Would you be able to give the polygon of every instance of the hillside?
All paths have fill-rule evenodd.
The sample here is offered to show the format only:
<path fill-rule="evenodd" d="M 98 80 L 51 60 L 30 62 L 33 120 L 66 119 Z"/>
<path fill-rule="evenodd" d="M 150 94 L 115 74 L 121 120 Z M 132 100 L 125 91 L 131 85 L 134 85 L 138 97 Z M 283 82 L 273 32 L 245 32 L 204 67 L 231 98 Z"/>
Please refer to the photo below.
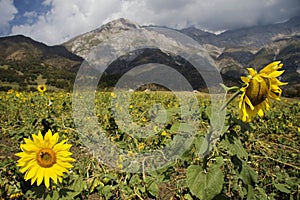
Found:
<path fill-rule="evenodd" d="M 27 90 L 31 88 L 35 89 L 37 84 L 46 84 L 50 86 L 54 89 L 60 88 L 61 89 L 71 89 L 75 79 L 75 75 L 83 59 L 80 57 L 70 52 L 63 46 L 48 46 L 42 43 L 32 40 L 31 38 L 20 35 L 0 38 L 0 72 L 1 89 L 17 88 Z"/>

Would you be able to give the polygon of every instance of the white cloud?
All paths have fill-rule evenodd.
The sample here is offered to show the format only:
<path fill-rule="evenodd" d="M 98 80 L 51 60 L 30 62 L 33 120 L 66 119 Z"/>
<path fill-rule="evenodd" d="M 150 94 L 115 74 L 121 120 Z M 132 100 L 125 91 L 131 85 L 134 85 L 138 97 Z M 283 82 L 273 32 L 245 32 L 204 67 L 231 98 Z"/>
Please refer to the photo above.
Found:
<path fill-rule="evenodd" d="M 112 0 L 108 1 L 104 0 L 87 0 L 83 1 L 77 0 L 49 0 L 43 3 L 50 6 L 51 4 L 51 9 L 46 13 L 37 17 L 36 23 L 32 24 L 17 25 L 12 28 L 12 34 L 22 34 L 27 35 L 38 41 L 42 41 L 48 44 L 58 44 L 64 42 L 68 39 L 77 35 L 88 31 L 96 28 L 102 25 L 103 21 L 109 17 L 112 13 L 117 12 L 120 8 L 120 0 Z"/>
<path fill-rule="evenodd" d="M 38 13 L 37 15 L 37 12 L 33 11 L 31 12 L 26 12 L 22 15 L 25 15 L 23 16 L 29 18 L 33 18 L 37 17 Z"/>
<path fill-rule="evenodd" d="M 215 31 L 239 28 L 241 27 L 272 23 L 285 20 L 300 13 L 300 0 L 207 0 L 109 0 L 50 0 L 46 0 L 42 3 L 52 8 L 46 14 L 38 16 L 34 24 L 26 24 L 12 27 L 12 34 L 22 33 L 40 41 L 50 44 L 59 44 L 79 34 L 84 33 L 99 27 L 110 20 L 122 17 L 127 18 L 141 24 L 149 24 L 162 25 L 177 28 L 183 28 L 192 25 L 203 29 Z"/>
<path fill-rule="evenodd" d="M 28 24 L 32 24 L 36 21 L 35 20 L 38 16 L 37 12 L 33 11 L 31 12 L 26 12 L 22 15 L 27 18 L 26 21 Z"/>
<path fill-rule="evenodd" d="M 148 9 L 148 13 L 147 17 L 140 15 L 136 15 L 136 18 L 141 21 L 150 21 L 154 24 L 171 26 L 175 28 L 182 28 L 193 25 L 197 27 L 217 31 L 227 29 L 233 29 L 241 27 L 272 23 L 283 20 L 296 15 L 300 12 L 300 0 L 225 0 L 200 0 L 202 1 L 190 0 L 144 0 L 146 8 Z"/>
<path fill-rule="evenodd" d="M 9 22 L 14 19 L 14 15 L 17 13 L 17 9 L 15 7 L 13 3 L 13 0 L 0 0 L 0 32 L 5 34 L 9 33 L 9 29 L 10 27 Z"/>

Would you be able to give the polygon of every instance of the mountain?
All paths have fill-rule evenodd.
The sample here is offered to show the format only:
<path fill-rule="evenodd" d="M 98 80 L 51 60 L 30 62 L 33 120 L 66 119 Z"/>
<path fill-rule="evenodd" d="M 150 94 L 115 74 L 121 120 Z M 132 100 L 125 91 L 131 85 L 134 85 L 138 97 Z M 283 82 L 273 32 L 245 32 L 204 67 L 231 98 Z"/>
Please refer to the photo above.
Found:
<path fill-rule="evenodd" d="M 141 28 L 139 25 L 128 20 L 121 18 L 120 19 L 112 21 L 104 25 L 99 28 L 94 30 L 78 36 L 70 40 L 63 44 L 66 48 L 75 54 L 80 56 L 86 59 L 90 51 L 101 43 L 109 39 L 111 36 L 127 30 Z"/>
<path fill-rule="evenodd" d="M 235 30 L 229 30 L 222 33 L 218 35 L 211 33 L 205 32 L 196 28 L 192 27 L 180 30 L 182 32 L 191 37 L 203 45 L 206 44 L 210 44 L 222 48 L 238 48 L 236 47 L 245 48 L 251 48 L 254 50 L 261 48 L 273 41 L 285 37 L 289 37 L 299 35 L 300 31 L 300 16 L 292 18 L 291 19 L 283 23 L 272 24 L 268 25 L 258 26 L 246 28 L 243 28 Z"/>
<path fill-rule="evenodd" d="M 142 26 L 122 18 L 110 22 L 96 29 L 76 37 L 68 41 L 61 45 L 53 46 L 49 46 L 21 35 L 0 38 L 0 80 L 1 85 L 0 89 L 8 89 L 8 87 L 21 87 L 21 89 L 36 87 L 36 84 L 45 83 L 52 89 L 63 88 L 72 89 L 73 84 L 77 71 L 85 58 L 88 61 L 90 52 L 98 46 L 109 42 L 110 38 L 116 37 L 120 34 L 130 31 L 138 32 L 143 30 L 146 34 L 149 28 L 157 26 Z M 221 73 L 223 80 L 226 85 L 233 85 L 240 84 L 240 76 L 247 72 L 246 67 L 252 67 L 258 70 L 267 64 L 274 60 L 281 60 L 284 66 L 285 73 L 281 76 L 281 80 L 289 83 L 284 90 L 284 95 L 289 96 L 300 96 L 300 17 L 296 17 L 282 23 L 226 31 L 218 35 L 192 27 L 187 28 L 180 30 L 171 30 L 181 32 L 192 38 L 203 46 L 215 62 Z M 106 70 L 102 78 L 100 87 L 107 88 L 114 86 L 119 79 L 123 74 L 140 65 L 150 63 L 158 63 L 173 67 L 183 75 L 190 82 L 194 89 L 206 90 L 206 86 L 204 81 L 191 64 L 178 55 L 173 55 L 160 49 L 146 48 L 130 52 L 117 58 Z M 114 50 L 119 51 L 122 47 L 122 42 L 114 44 Z M 118 39 L 126 41 L 126 37 Z M 151 73 L 152 69 L 146 69 Z M 152 39 L 156 40 L 154 34 Z"/>
<path fill-rule="evenodd" d="M 289 82 L 284 91 L 286 96 L 299 96 L 300 92 L 300 68 L 299 70 L 300 60 L 300 17 L 295 17 L 285 22 L 276 24 L 226 31 L 218 35 L 200 30 L 194 27 L 186 28 L 178 31 L 187 35 L 195 40 L 203 46 L 214 60 L 220 71 L 225 84 L 230 85 L 240 84 L 240 76 L 247 72 L 246 67 L 253 67 L 258 70 L 267 64 L 274 60 L 281 60 L 284 65 L 285 72 L 281 80 Z M 107 74 L 112 76 L 106 77 L 104 82 L 111 82 L 106 86 L 115 84 L 118 79 L 125 73 L 137 65 L 146 64 L 147 62 L 162 63 L 180 71 L 191 83 L 195 89 L 204 89 L 206 86 L 202 79 L 196 73 L 190 65 L 174 55 L 168 55 L 161 51 L 145 49 L 138 52 L 131 52 L 130 55 L 125 55 L 121 58 L 116 60 L 107 70 Z M 84 58 L 88 58 L 90 52 L 100 44 L 107 42 L 109 38 L 126 31 L 131 30 L 146 30 L 147 26 L 141 26 L 125 19 L 119 19 L 108 23 L 97 29 L 76 37 L 65 43 L 66 48 L 72 52 Z"/>
<path fill-rule="evenodd" d="M 45 83 L 54 89 L 59 88 L 67 88 L 71 89 L 75 79 L 75 75 L 83 59 L 67 50 L 64 46 L 60 45 L 56 46 L 48 46 L 42 43 L 35 41 L 28 37 L 21 35 L 16 35 L 14 36 L 4 37 L 0 38 L 0 76 L 1 88 L 3 89 L 15 88 L 28 89 L 32 88 L 34 90 L 36 89 L 36 85 Z"/>

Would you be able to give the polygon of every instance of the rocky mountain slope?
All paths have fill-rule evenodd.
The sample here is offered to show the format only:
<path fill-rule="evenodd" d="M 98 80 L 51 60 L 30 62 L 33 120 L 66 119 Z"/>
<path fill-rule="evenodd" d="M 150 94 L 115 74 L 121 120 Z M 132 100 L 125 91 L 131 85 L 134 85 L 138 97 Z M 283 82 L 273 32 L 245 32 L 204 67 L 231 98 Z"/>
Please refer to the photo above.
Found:
<path fill-rule="evenodd" d="M 239 84 L 241 75 L 246 73 L 246 67 L 253 67 L 259 70 L 261 67 L 274 60 L 281 60 L 284 64 L 284 68 L 286 71 L 282 77 L 282 81 L 288 81 L 290 84 L 286 87 L 285 95 L 296 96 L 300 94 L 300 29 L 300 17 L 295 17 L 283 23 L 242 29 L 231 31 L 227 31 L 221 34 L 217 35 L 200 30 L 194 27 L 177 30 L 189 36 L 201 44 L 215 61 L 220 70 L 225 83 L 228 85 Z M 111 79 L 118 79 L 123 74 L 138 64 L 144 64 L 148 61 L 162 63 L 171 66 L 178 70 L 180 68 L 182 73 L 186 75 L 188 79 L 196 81 L 191 83 L 195 89 L 204 89 L 205 85 L 201 78 L 197 80 L 194 72 L 191 72 L 192 67 L 177 58 L 170 59 L 170 55 L 164 55 L 160 52 L 155 50 L 151 52 L 149 49 L 145 51 L 134 52 L 134 60 L 131 56 L 124 57 L 114 62 L 107 71 L 113 76 L 105 78 L 112 84 L 116 82 Z M 102 27 L 74 38 L 64 44 L 72 52 L 86 59 L 89 53 L 100 44 L 106 41 L 114 35 L 130 30 L 143 29 L 147 28 L 124 19 L 118 19 L 102 26 Z M 126 71 L 124 66 L 127 66 Z"/>

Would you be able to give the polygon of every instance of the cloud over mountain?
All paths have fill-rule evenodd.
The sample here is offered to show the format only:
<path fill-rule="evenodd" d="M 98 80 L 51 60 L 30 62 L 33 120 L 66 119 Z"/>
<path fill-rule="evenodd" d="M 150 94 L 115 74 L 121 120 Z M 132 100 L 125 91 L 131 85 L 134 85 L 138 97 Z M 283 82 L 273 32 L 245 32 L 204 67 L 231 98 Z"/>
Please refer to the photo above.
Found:
<path fill-rule="evenodd" d="M 17 10 L 13 4 L 13 1 L 11 0 L 0 0 L 0 32 L 4 33 L 5 34 L 9 32 L 8 29 L 10 25 L 9 24 L 10 21 L 14 19 L 14 16 L 17 12 Z"/>
<path fill-rule="evenodd" d="M 9 31 L 13 34 L 24 34 L 37 40 L 42 41 L 48 44 L 56 44 L 61 43 L 77 35 L 96 28 L 107 22 L 120 17 L 126 18 L 141 24 L 147 25 L 151 24 L 168 26 L 174 28 L 184 28 L 190 26 L 194 26 L 203 29 L 213 31 L 218 31 L 274 23 L 286 20 L 300 13 L 300 0 L 229 0 L 225 1 L 221 0 L 206 0 L 202 1 L 192 0 L 112 0 L 87 0 L 83 1 L 79 0 L 46 0 L 41 4 L 46 5 L 48 9 L 35 15 L 26 15 L 27 21 L 22 24 L 13 24 L 11 20 L 17 11 L 11 0 L 0 0 L 1 8 L 1 30 L 2 34 Z M 7 30 L 11 22 L 11 30 Z"/>

